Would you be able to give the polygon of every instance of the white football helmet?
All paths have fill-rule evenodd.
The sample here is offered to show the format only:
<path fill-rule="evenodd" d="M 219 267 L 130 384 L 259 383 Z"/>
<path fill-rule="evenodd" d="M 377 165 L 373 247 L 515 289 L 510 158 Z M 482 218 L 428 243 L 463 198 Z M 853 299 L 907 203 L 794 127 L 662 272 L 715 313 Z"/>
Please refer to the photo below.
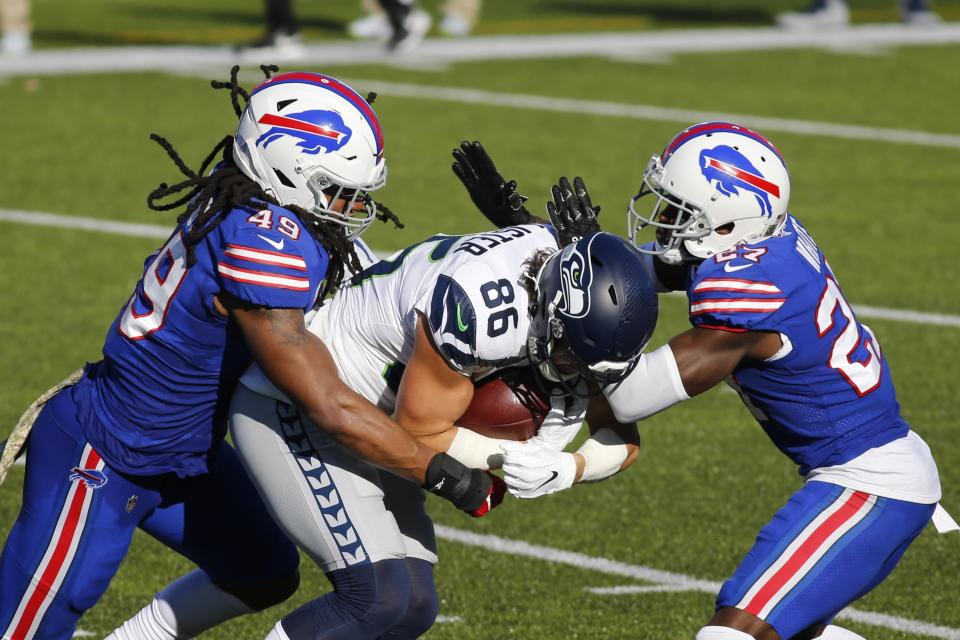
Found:
<path fill-rule="evenodd" d="M 628 236 L 638 245 L 638 232 L 648 226 L 657 228 L 655 249 L 638 247 L 642 252 L 658 255 L 665 263 L 678 264 L 685 260 L 707 258 L 730 248 L 741 242 L 754 242 L 771 236 L 781 228 L 786 216 L 790 193 L 790 182 L 787 168 L 779 151 L 763 136 L 739 125 L 723 122 L 708 122 L 691 126 L 674 137 L 659 156 L 653 156 L 646 167 L 639 192 L 631 199 L 628 209 Z M 657 196 L 649 215 L 640 214 L 636 208 L 638 200 L 649 193 Z"/>
<path fill-rule="evenodd" d="M 367 193 L 384 186 L 386 179 L 382 132 L 376 115 L 367 101 L 351 88 L 331 77 L 315 73 L 297 72 L 278 75 L 263 82 L 251 92 L 249 102 L 241 116 L 234 140 L 234 160 L 243 173 L 256 182 L 282 205 L 296 205 L 311 212 L 319 219 L 344 226 L 349 239 L 357 236 L 375 219 L 376 206 Z M 331 207 L 342 197 L 348 203 L 338 211 Z M 363 208 L 354 212 L 356 202 L 363 202 Z"/>

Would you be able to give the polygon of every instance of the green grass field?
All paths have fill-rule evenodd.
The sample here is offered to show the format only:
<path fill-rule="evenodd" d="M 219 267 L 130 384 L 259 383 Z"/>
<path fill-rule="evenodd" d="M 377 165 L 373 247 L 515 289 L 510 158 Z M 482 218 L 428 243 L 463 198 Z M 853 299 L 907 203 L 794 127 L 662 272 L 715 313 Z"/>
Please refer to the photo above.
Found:
<path fill-rule="evenodd" d="M 771 445 L 732 392 L 717 389 L 641 424 L 643 451 L 633 469 L 609 481 L 522 504 L 512 499 L 489 516 L 474 522 L 436 499 L 429 508 L 440 525 L 722 582 L 753 542 L 754 534 L 802 483 L 795 470 Z M 662 64 L 643 65 L 595 58 L 464 63 L 436 72 L 370 66 L 321 69 L 375 91 L 379 81 L 620 103 L 960 135 L 955 106 L 960 100 L 960 46 L 898 48 L 872 56 L 805 51 L 682 55 Z M 144 197 L 160 182 L 177 178 L 175 167 L 147 137 L 152 130 L 169 138 L 192 166 L 236 123 L 226 92 L 213 92 L 201 77 L 157 73 L 0 78 L 0 208 L 172 225 L 175 216 L 148 213 Z M 960 149 L 767 131 L 791 164 L 793 188 L 791 208 L 819 241 L 853 304 L 960 316 L 960 266 L 954 245 L 960 234 Z M 623 232 L 625 204 L 637 187 L 644 164 L 683 125 L 669 122 L 390 96 L 386 91 L 375 104 L 383 124 L 391 179 L 381 196 L 408 224 L 401 232 L 378 225 L 365 236 L 376 249 L 393 250 L 437 232 L 465 232 L 487 228 L 449 169 L 449 151 L 463 137 L 483 141 L 504 173 L 516 179 L 535 205 L 559 175 L 583 175 L 610 231 Z M 143 259 L 160 241 L 7 222 L 0 260 L 0 438 L 34 397 L 85 360 L 97 360 L 103 335 L 140 275 Z M 669 640 L 692 637 L 712 612 L 713 595 L 696 591 L 597 596 L 586 588 L 640 584 L 632 579 L 529 557 L 518 557 L 442 539 L 437 572 L 443 615 L 454 619 L 435 626 L 427 638 L 635 638 Z M 225 1 L 85 3 L 35 1 L 38 41 L 43 46 L 241 39 L 257 35 L 260 3 L 238 8 Z M 892 366 L 905 416 L 931 446 L 939 464 L 946 506 L 960 513 L 960 422 L 956 392 L 960 327 L 869 319 Z M 928 527 L 887 582 L 856 604 L 856 608 L 952 628 L 935 637 L 960 639 L 960 535 L 939 536 Z M 493 33 L 557 29 L 585 14 L 630 28 L 654 15 L 654 27 L 696 25 L 700 2 L 653 3 L 517 3 L 489 0 L 484 28 Z M 104 599 L 81 620 L 80 628 L 101 637 L 147 602 L 166 583 L 190 568 L 187 562 L 140 534 Z M 303 586 L 291 602 L 225 625 L 203 636 L 210 639 L 261 638 L 284 612 L 328 590 L 323 575 L 305 561 Z M 354 8 L 301 2 L 310 37 L 329 37 L 355 13 Z M 778 9 L 768 2 L 710 2 L 719 23 L 765 24 Z M 0 539 L 4 538 L 19 509 L 23 467 L 15 467 L 0 493 Z M 655 346 L 687 326 L 683 301 L 666 297 Z M 843 624 L 871 640 L 922 638 L 916 633 L 845 620 Z M 895 19 L 892 2 L 861 2 L 859 18 Z M 959 3 L 938 4 L 948 18 Z"/>

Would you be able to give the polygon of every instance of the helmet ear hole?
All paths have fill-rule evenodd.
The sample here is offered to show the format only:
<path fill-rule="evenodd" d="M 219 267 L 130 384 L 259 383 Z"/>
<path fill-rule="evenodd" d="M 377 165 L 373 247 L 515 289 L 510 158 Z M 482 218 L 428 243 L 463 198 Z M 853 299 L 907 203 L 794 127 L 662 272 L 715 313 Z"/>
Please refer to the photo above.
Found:
<path fill-rule="evenodd" d="M 295 186 L 291 180 L 281 171 L 274 168 L 274 172 L 282 184 L 287 187 L 291 188 L 295 188 Z"/>
<path fill-rule="evenodd" d="M 618 304 L 617 296 L 615 287 L 611 284 L 608 289 L 608 293 L 611 299 L 612 304 L 616 307 Z"/>

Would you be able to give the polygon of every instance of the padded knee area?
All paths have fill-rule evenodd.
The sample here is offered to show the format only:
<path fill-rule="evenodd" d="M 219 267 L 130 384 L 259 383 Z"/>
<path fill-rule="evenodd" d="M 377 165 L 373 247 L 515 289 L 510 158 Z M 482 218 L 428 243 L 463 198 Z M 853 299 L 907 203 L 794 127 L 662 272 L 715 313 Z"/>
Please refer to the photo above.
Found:
<path fill-rule="evenodd" d="M 408 558 L 406 562 L 411 584 L 410 599 L 406 612 L 401 620 L 388 632 L 382 636 L 382 640 L 412 640 L 421 636 L 432 627 L 439 612 L 439 600 L 434 581 L 432 563 L 425 560 Z"/>
<path fill-rule="evenodd" d="M 402 635 L 387 635 L 391 638 L 418 638 L 431 628 L 435 621 L 439 612 L 439 599 L 435 589 L 428 592 L 417 592 L 413 593 L 406 612 L 397 627 L 406 633 Z"/>
<path fill-rule="evenodd" d="M 715 626 L 705 626 L 695 635 L 695 640 L 754 640 L 753 636 L 744 632 L 727 627 Z"/>
<path fill-rule="evenodd" d="M 404 560 L 388 560 L 369 564 L 358 565 L 329 573 L 328 577 L 333 585 L 334 591 L 301 607 L 282 620 L 283 629 L 291 640 L 356 640 L 377 638 L 396 626 L 403 618 L 409 605 L 411 588 L 409 574 Z"/>
<path fill-rule="evenodd" d="M 297 567 L 291 573 L 260 584 L 252 585 L 233 586 L 227 590 L 255 611 L 260 611 L 284 602 L 297 591 L 300 583 L 300 573 Z"/>
<path fill-rule="evenodd" d="M 274 540 L 268 547 L 273 550 L 270 555 L 265 554 L 255 563 L 250 563 L 242 576 L 224 576 L 213 574 L 214 581 L 219 587 L 235 596 L 255 611 L 260 611 L 284 602 L 297 591 L 300 583 L 299 552 L 294 544 L 284 537 L 280 540 Z"/>

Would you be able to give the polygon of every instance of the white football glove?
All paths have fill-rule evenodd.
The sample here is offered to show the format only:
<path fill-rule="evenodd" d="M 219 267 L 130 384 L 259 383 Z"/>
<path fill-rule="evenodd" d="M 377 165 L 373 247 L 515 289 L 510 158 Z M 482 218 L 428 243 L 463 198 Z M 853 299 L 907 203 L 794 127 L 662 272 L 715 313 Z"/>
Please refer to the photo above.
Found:
<path fill-rule="evenodd" d="M 559 451 L 537 444 L 514 442 L 506 442 L 500 445 L 504 453 L 503 469 L 505 481 L 509 492 L 517 498 L 529 499 L 567 489 L 574 483 L 576 472 L 576 465 L 574 454 Z"/>
<path fill-rule="evenodd" d="M 546 416 L 536 435 L 528 440 L 528 444 L 542 445 L 546 448 L 561 452 L 574 438 L 582 426 L 585 419 L 589 399 L 578 397 L 569 398 L 563 394 L 551 395 L 551 409 Z"/>

